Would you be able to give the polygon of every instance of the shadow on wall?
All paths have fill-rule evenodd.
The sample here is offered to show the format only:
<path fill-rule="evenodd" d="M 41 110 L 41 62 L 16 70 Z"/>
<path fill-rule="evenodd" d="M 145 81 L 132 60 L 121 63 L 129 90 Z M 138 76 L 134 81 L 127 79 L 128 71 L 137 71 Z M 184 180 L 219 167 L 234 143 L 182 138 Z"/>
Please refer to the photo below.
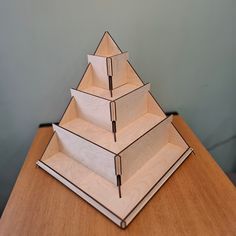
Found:
<path fill-rule="evenodd" d="M 235 120 L 231 118 L 231 119 L 224 120 L 218 125 L 217 129 L 214 129 L 211 134 L 207 136 L 203 142 L 207 149 L 212 155 L 219 165 L 227 172 L 236 172 L 236 156 L 235 152 L 236 140 Z"/>

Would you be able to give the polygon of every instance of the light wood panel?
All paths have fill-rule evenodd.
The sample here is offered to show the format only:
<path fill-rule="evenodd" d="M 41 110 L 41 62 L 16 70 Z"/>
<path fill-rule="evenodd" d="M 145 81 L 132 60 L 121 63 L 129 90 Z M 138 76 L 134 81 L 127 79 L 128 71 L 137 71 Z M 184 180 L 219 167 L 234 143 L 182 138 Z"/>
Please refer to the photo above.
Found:
<path fill-rule="evenodd" d="M 101 88 L 94 86 L 87 87 L 86 89 L 82 89 L 82 91 L 84 91 L 88 93 L 108 99 L 111 101 L 113 101 L 118 98 L 136 89 L 141 86 L 128 83 L 112 90 L 113 95 L 111 98 L 110 92 L 109 90 Z M 79 88 L 78 90 L 80 90 Z"/>
<path fill-rule="evenodd" d="M 95 52 L 95 55 L 109 57 L 121 53 L 121 51 L 118 47 L 114 40 L 112 39 L 111 35 L 107 32 L 105 32 L 98 46 L 98 47 Z"/>
<path fill-rule="evenodd" d="M 165 113 L 164 112 L 160 106 L 156 101 L 149 91 L 148 96 L 147 94 L 147 98 L 148 102 L 147 100 L 148 106 L 148 112 L 164 117 L 166 117 Z"/>
<path fill-rule="evenodd" d="M 112 131 L 111 123 L 110 110 L 110 101 L 105 99 L 100 98 L 83 92 L 72 89 L 71 90 L 71 95 L 75 98 L 76 102 L 78 116 L 76 117 L 90 122 L 94 124 L 107 130 Z M 65 112 L 69 114 L 69 109 Z"/>
<path fill-rule="evenodd" d="M 108 76 L 112 76 L 112 89 L 114 89 L 127 83 L 128 82 L 127 67 L 128 54 L 129 53 L 125 52 L 109 57 L 105 57 L 94 55 L 88 55 L 88 62 L 92 65 L 93 71 L 93 78 L 94 84 L 98 87 L 104 88 L 105 89 L 109 89 L 109 85 Z"/>
<path fill-rule="evenodd" d="M 150 184 L 151 180 L 155 179 L 157 181 L 154 185 L 150 186 L 149 190 L 145 197 L 141 199 L 138 205 L 133 209 L 131 211 L 124 219 L 125 224 L 128 225 L 139 212 L 147 203 L 159 189 L 185 160 L 189 156 L 192 151 L 193 150 L 189 149 L 182 155 L 180 149 L 176 146 L 171 144 L 167 144 L 158 154 L 158 155 L 153 158 L 145 165 L 143 169 L 146 173 L 145 175 L 141 175 L 141 173 L 137 171 L 135 183 L 138 178 L 140 190 L 140 192 L 145 184 L 148 185 Z M 134 184 L 134 180 L 132 177 L 125 186 L 126 189 L 122 191 L 125 192 L 125 190 L 131 191 L 128 184 L 132 185 Z M 165 155 L 170 155 L 170 158 L 167 160 Z M 181 157 L 175 161 L 171 158 L 175 158 L 177 157 Z M 193 155 L 189 157 L 193 157 Z"/>
<path fill-rule="evenodd" d="M 143 83 L 138 76 L 134 70 L 131 66 L 128 61 L 124 61 L 125 65 L 123 65 L 124 67 L 124 71 L 122 77 L 118 74 L 119 77 L 121 77 L 120 81 L 122 81 L 119 86 L 116 84 L 112 91 L 113 95 L 111 98 L 110 90 L 108 89 L 109 85 L 108 79 L 107 75 L 104 75 L 104 76 L 101 83 L 103 83 L 101 86 L 100 82 L 96 84 L 96 74 L 93 73 L 93 69 L 91 64 L 89 64 L 87 69 L 77 89 L 78 90 L 84 91 L 98 96 L 103 97 L 112 101 L 134 90 L 143 85 Z M 113 79 L 113 82 L 116 83 L 116 75 Z"/>
<path fill-rule="evenodd" d="M 96 84 L 96 75 L 94 71 L 93 73 L 93 68 L 90 62 L 89 65 L 88 65 L 82 78 L 80 83 L 79 84 L 76 89 L 79 90 L 98 96 L 103 97 L 112 101 L 122 96 L 127 93 L 128 93 L 137 88 L 143 85 L 143 84 L 140 80 L 135 72 L 127 61 L 125 61 L 125 68 L 126 74 L 125 78 L 126 82 L 122 85 L 113 89 L 113 94 L 112 98 L 108 87 L 108 79 L 107 74 L 104 78 L 102 83 L 106 83 L 107 84 L 99 88 L 99 84 Z"/>
<path fill-rule="evenodd" d="M 125 52 L 121 54 L 120 54 L 110 57 L 110 60 L 109 59 L 108 62 L 110 61 L 110 65 L 109 67 L 108 65 L 109 72 L 108 72 L 110 76 L 112 76 L 113 89 L 114 89 L 128 83 L 128 77 L 129 79 L 127 72 L 127 66 L 128 54 L 129 53 Z"/>
<path fill-rule="evenodd" d="M 54 124 L 53 127 L 56 132 L 58 139 L 59 147 L 57 152 L 61 152 L 74 159 L 78 161 L 98 174 L 110 181 L 115 185 L 117 184 L 115 173 L 114 158 L 115 154 L 108 151 L 80 137 L 75 135 L 64 129 Z M 50 148 L 51 144 L 47 147 Z M 57 156 L 57 153 L 53 154 Z M 70 172 L 69 168 L 67 171 Z M 46 159 L 50 159 L 49 157 Z"/>
<path fill-rule="evenodd" d="M 135 70 L 132 66 L 129 61 L 126 61 L 126 67 L 127 75 L 129 83 L 136 85 L 139 85 L 140 86 L 144 84 L 143 82 Z"/>
<path fill-rule="evenodd" d="M 50 141 L 47 146 L 44 153 L 43 154 L 41 158 L 42 160 L 46 160 L 58 152 L 59 148 L 58 138 L 56 133 L 54 132 L 52 136 Z"/>
<path fill-rule="evenodd" d="M 143 115 L 148 112 L 148 108 L 147 93 L 150 89 L 150 84 L 147 84 L 115 100 L 116 116 L 116 121 L 117 131 L 118 131 L 134 121 Z"/>
<path fill-rule="evenodd" d="M 93 73 L 93 69 L 91 63 L 88 65 L 82 78 L 80 83 L 79 84 L 76 89 L 79 90 L 102 97 L 103 97 L 112 101 L 132 91 L 143 85 L 143 83 L 133 68 L 128 61 L 125 61 L 125 69 L 124 67 L 125 74 L 124 72 L 126 82 L 122 85 L 117 87 L 112 90 L 113 96 L 111 97 L 110 91 L 108 88 L 108 78 L 106 74 L 101 83 L 103 83 L 102 87 L 98 87 L 100 86 L 100 83 L 96 84 L 96 75 L 94 71 Z"/>
<path fill-rule="evenodd" d="M 93 69 L 91 64 L 90 62 L 87 66 L 87 67 L 77 87 L 77 89 L 80 88 L 80 90 L 84 90 L 92 86 L 93 86 L 94 82 L 94 74 Z"/>
<path fill-rule="evenodd" d="M 121 179 L 123 183 L 133 176 L 135 172 L 136 172 L 147 162 L 167 145 L 169 141 L 169 131 L 171 124 L 172 117 L 170 116 L 157 125 L 152 129 L 136 141 L 129 146 L 118 154 L 121 156 L 122 168 L 122 174 Z M 178 147 L 182 150 L 182 154 L 187 148 Z M 171 157 L 166 155 L 166 158 L 171 158 Z M 174 157 L 178 159 L 178 156 Z M 161 166 L 158 168 L 162 168 Z M 175 135 L 177 134 L 172 134 Z"/>
<path fill-rule="evenodd" d="M 149 83 L 120 97 L 114 101 L 116 105 L 112 106 L 110 104 L 111 101 L 81 91 L 73 90 L 72 88 L 71 92 L 73 97 L 60 123 L 61 126 L 93 142 L 97 143 L 103 147 L 114 152 L 119 152 L 128 145 L 166 117 L 157 104 L 153 104 L 155 101 L 150 100 L 150 93 L 146 93 L 150 88 Z M 113 137 L 111 119 L 116 119 L 116 133 L 117 141 L 115 144 Z M 116 114 L 115 116 L 111 116 L 111 114 Z M 149 105 L 149 100 L 152 104 Z M 150 108 L 151 113 L 148 112 Z"/>
<path fill-rule="evenodd" d="M 93 82 L 95 85 L 95 86 L 103 88 L 109 90 L 108 76 L 107 71 L 107 58 L 105 57 L 98 56 L 92 55 L 88 55 L 88 62 L 92 65 L 92 69 L 93 75 L 92 73 L 93 78 Z"/>
<path fill-rule="evenodd" d="M 94 207 L 115 223 L 120 226 L 122 220 L 108 209 L 104 207 L 95 199 L 80 188 L 77 187 L 74 183 L 75 181 L 75 183 L 80 179 L 78 178 L 72 182 L 65 178 L 60 175 L 68 176 L 68 172 L 63 168 L 61 168 L 60 164 L 58 169 L 57 169 L 55 165 L 52 164 L 57 164 L 59 157 L 61 162 L 66 162 L 64 163 L 72 169 L 71 173 L 76 176 L 77 171 L 83 171 L 85 170 L 85 174 L 82 175 L 84 176 L 83 180 L 86 179 L 85 184 L 86 188 L 87 187 L 92 183 L 86 180 L 91 178 L 92 176 L 94 181 L 96 179 L 95 184 L 92 185 L 98 192 L 102 194 L 101 189 L 104 190 L 103 188 L 98 188 L 99 186 L 103 187 L 99 180 L 100 177 L 96 175 L 87 169 L 87 170 L 84 169 L 82 165 L 78 166 L 79 165 L 74 166 L 72 160 L 66 156 L 62 154 L 58 154 L 54 159 L 47 162 L 47 164 L 38 160 L 37 165 L 39 166 L 67 187 L 82 198 L 86 200 L 86 202 L 93 206 Z M 109 192 L 103 192 L 103 194 L 109 194 L 114 197 L 119 194 L 114 193 L 117 191 L 111 191 L 116 189 L 115 188 L 114 186 L 110 186 L 110 188 L 105 187 L 105 190 Z M 108 182 L 106 182 L 107 186 L 112 185 Z M 50 167 L 51 165 L 53 169 Z M 54 171 L 54 169 L 56 170 L 58 171 Z M 88 177 L 87 179 L 85 178 Z"/>
<path fill-rule="evenodd" d="M 74 97 L 72 97 L 69 103 L 67 108 L 64 113 L 60 122 L 60 125 L 62 125 L 71 121 L 75 119 L 79 116 L 79 111 L 78 113 L 77 105 L 76 101 Z"/>
<path fill-rule="evenodd" d="M 117 133 L 117 140 L 115 143 L 113 137 L 113 133 L 109 131 L 80 118 L 75 119 L 63 125 L 63 127 L 73 132 L 82 136 L 91 141 L 96 143 L 101 146 L 113 152 L 118 153 L 132 142 L 149 130 L 155 125 L 159 123 L 164 117 L 157 116 L 150 113 L 146 113 L 146 114 L 142 116 L 122 129 Z"/>
<path fill-rule="evenodd" d="M 169 128 L 169 142 L 170 142 L 181 147 L 185 149 L 189 146 L 188 145 L 186 142 L 178 132 L 174 126 L 173 125 L 172 123 Z"/>

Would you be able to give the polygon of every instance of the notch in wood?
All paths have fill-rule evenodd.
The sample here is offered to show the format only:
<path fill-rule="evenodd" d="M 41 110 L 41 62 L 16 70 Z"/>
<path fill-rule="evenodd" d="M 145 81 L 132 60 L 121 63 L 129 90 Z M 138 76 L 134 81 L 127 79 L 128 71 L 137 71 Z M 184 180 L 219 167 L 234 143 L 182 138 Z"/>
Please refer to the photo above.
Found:
<path fill-rule="evenodd" d="M 119 194 L 119 198 L 121 198 L 121 175 L 117 175 L 117 183 Z"/>
<path fill-rule="evenodd" d="M 116 121 L 112 121 L 112 131 L 114 135 L 114 140 L 116 143 Z"/>
<path fill-rule="evenodd" d="M 109 83 L 109 87 L 111 98 L 113 95 L 112 91 L 113 89 L 112 76 L 109 75 L 108 78 Z"/>

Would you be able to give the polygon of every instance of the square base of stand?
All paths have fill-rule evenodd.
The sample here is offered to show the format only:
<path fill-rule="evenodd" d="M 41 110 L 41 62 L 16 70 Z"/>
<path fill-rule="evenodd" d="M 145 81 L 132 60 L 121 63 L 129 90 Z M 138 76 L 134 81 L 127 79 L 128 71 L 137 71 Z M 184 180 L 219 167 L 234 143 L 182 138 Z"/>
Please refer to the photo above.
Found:
<path fill-rule="evenodd" d="M 191 153 L 193 149 L 189 148 L 182 154 L 174 145 L 167 147 L 170 155 L 170 151 L 175 152 L 174 159 L 170 156 L 166 156 L 166 150 L 154 157 L 138 171 L 127 181 L 121 185 L 122 191 L 122 197 L 119 198 L 117 186 L 114 185 L 108 181 L 87 168 L 78 162 L 62 153 L 58 153 L 47 160 L 43 161 L 38 161 L 37 165 L 43 169 L 62 183 L 90 204 L 106 216 L 116 224 L 122 228 L 125 228 L 158 190 L 173 173 Z"/>

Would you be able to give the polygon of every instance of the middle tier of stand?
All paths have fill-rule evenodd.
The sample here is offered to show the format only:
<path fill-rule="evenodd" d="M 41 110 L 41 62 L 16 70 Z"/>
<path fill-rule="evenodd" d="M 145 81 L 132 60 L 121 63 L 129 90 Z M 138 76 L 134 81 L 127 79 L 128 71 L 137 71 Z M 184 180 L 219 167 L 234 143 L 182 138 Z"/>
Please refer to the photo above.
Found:
<path fill-rule="evenodd" d="M 150 113 L 146 113 L 146 114 L 136 120 L 122 129 L 117 133 L 117 140 L 115 143 L 113 137 L 113 133 L 110 132 L 91 123 L 79 118 L 74 119 L 71 121 L 61 126 L 89 140 L 113 152 L 118 153 L 131 143 L 141 136 L 150 129 L 157 124 L 162 121 L 162 117 L 154 115 Z"/>
<path fill-rule="evenodd" d="M 59 125 L 64 128 L 97 144 L 113 152 L 118 153 L 131 143 L 148 131 L 157 124 L 166 118 L 166 116 L 155 101 L 149 92 L 150 84 L 146 84 L 135 89 L 117 98 L 112 101 L 99 97 L 76 90 L 71 90 L 72 95 L 73 97 Z M 114 131 L 113 122 L 115 122 L 115 134 Z M 116 142 L 114 142 L 114 134 L 116 137 Z"/>

